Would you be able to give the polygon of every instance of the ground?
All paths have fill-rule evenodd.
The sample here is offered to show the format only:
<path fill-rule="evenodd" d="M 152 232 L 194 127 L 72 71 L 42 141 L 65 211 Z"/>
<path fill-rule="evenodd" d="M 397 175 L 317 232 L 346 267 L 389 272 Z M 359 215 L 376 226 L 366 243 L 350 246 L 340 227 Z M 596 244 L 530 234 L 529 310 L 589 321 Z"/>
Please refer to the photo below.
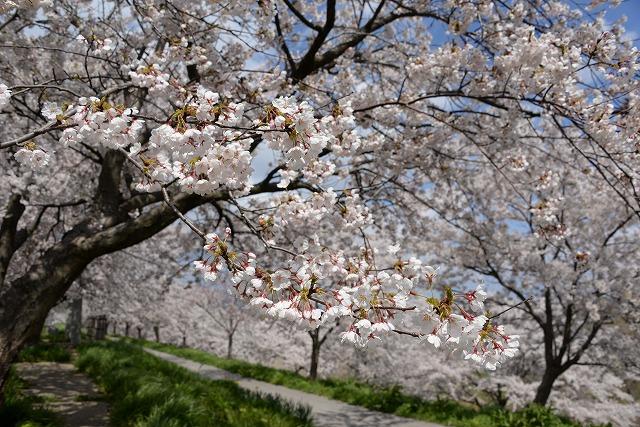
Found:
<path fill-rule="evenodd" d="M 38 363 L 17 363 L 15 367 L 19 376 L 28 383 L 25 394 L 35 395 L 45 399 L 46 406 L 53 411 L 61 415 L 63 420 L 68 427 L 103 427 L 108 425 L 109 415 L 107 403 L 103 401 L 103 397 L 88 377 L 81 373 L 70 363 L 40 362 Z"/>

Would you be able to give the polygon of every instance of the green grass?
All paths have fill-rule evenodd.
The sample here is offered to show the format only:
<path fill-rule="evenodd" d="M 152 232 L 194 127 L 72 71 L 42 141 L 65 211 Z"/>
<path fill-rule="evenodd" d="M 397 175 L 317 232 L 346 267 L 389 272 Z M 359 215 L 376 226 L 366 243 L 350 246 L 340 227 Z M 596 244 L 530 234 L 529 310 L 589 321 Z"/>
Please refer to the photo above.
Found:
<path fill-rule="evenodd" d="M 43 340 L 34 345 L 24 348 L 20 353 L 18 357 L 18 362 L 30 362 L 32 363 L 45 361 L 50 362 L 66 363 L 71 361 L 71 354 L 67 346 L 56 341 Z"/>
<path fill-rule="evenodd" d="M 63 427 L 63 422 L 57 415 L 43 407 L 44 399 L 33 396 L 28 396 L 23 393 L 25 386 L 25 382 L 20 379 L 12 368 L 5 387 L 5 403 L 0 409 L 0 419 L 2 427 Z"/>
<path fill-rule="evenodd" d="M 112 407 L 111 422 L 113 426 L 160 427 L 240 426 L 245 427 L 271 426 L 275 427 L 312 426 L 308 408 L 290 404 L 278 399 L 245 391 L 231 381 L 211 381 L 203 379 L 181 368 L 145 353 L 137 346 L 119 342 L 102 342 L 81 346 L 77 366 L 95 380 L 106 393 Z"/>
<path fill-rule="evenodd" d="M 276 369 L 237 360 L 222 358 L 203 351 L 187 348 L 181 348 L 161 343 L 136 341 L 145 346 L 199 362 L 212 365 L 243 376 L 323 396 L 379 411 L 416 419 L 458 427 L 580 427 L 580 424 L 558 415 L 548 408 L 537 406 L 531 406 L 516 412 L 511 412 L 499 407 L 487 407 L 476 409 L 451 400 L 444 399 L 429 401 L 403 393 L 401 387 L 382 387 L 365 383 L 352 379 L 322 379 L 314 381 L 308 378 L 289 371 Z"/>

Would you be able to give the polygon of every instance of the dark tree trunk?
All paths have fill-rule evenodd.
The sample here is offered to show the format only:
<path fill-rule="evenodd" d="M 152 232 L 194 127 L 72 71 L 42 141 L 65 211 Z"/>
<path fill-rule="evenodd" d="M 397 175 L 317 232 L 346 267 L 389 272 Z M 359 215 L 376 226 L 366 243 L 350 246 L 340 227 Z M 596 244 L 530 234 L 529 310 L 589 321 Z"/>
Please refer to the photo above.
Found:
<path fill-rule="evenodd" d="M 533 402 L 540 405 L 546 405 L 552 390 L 553 385 L 555 381 L 562 372 L 562 355 L 558 355 L 554 350 L 555 336 L 553 310 L 551 302 L 551 292 L 550 288 L 546 288 L 544 293 L 545 303 L 545 320 L 543 325 L 545 368 L 542 379 L 536 391 L 536 395 Z"/>
<path fill-rule="evenodd" d="M 81 338 L 82 314 L 82 296 L 76 297 L 71 301 L 69 314 L 67 320 L 66 329 L 67 335 L 71 345 L 76 348 L 80 344 Z"/>
<path fill-rule="evenodd" d="M 138 326 L 136 327 L 137 331 L 137 335 L 138 339 L 142 339 L 142 327 Z"/>
<path fill-rule="evenodd" d="M 555 335 L 553 309 L 551 301 L 551 290 L 547 288 L 544 295 L 545 299 L 545 321 L 542 325 L 544 338 L 545 362 L 545 370 L 540 383 L 536 391 L 536 395 L 533 402 L 540 405 L 546 405 L 552 392 L 555 381 L 568 369 L 580 360 L 581 355 L 590 345 L 600 328 L 601 324 L 597 323 L 593 325 L 587 338 L 575 353 L 571 354 L 569 350 L 571 343 L 571 327 L 573 315 L 573 306 L 570 304 L 566 307 L 561 344 L 557 351 L 555 345 L 556 339 Z"/>
<path fill-rule="evenodd" d="M 186 347 L 187 346 L 186 341 L 187 337 L 186 339 L 186 335 L 183 335 L 182 338 L 182 347 Z"/>
<path fill-rule="evenodd" d="M 106 338 L 108 326 L 108 322 L 106 316 L 102 315 L 98 316 L 97 315 L 96 321 L 95 340 L 103 340 Z"/>
<path fill-rule="evenodd" d="M 312 340 L 312 347 L 309 374 L 309 378 L 313 380 L 317 379 L 317 376 L 319 361 L 320 350 L 321 344 L 319 327 L 314 330 L 309 332 L 309 334 Z"/>
<path fill-rule="evenodd" d="M 160 342 L 159 327 L 160 326 L 154 325 L 153 328 L 154 333 L 156 342 Z"/>
<path fill-rule="evenodd" d="M 228 333 L 228 339 L 227 354 L 227 358 L 230 359 L 232 358 L 232 354 L 233 338 L 234 333 L 230 333 L 229 335 Z"/>
<path fill-rule="evenodd" d="M 125 322 L 125 337 L 129 337 L 130 335 L 130 324 L 129 322 Z"/>
<path fill-rule="evenodd" d="M 541 405 L 546 405 L 552 391 L 554 383 L 563 371 L 561 367 L 554 364 L 547 366 L 544 373 L 541 381 L 536 391 L 536 395 L 534 401 L 534 403 Z"/>
<path fill-rule="evenodd" d="M 508 395 L 504 390 L 502 385 L 498 383 L 497 388 L 497 389 L 494 395 L 494 397 L 498 406 L 502 408 L 506 408 L 509 398 L 508 400 Z"/>
<path fill-rule="evenodd" d="M 63 260 L 61 252 L 53 251 L 48 251 L 43 257 L 51 256 L 45 262 L 41 262 L 32 267 L 29 273 L 11 283 L 5 283 L 0 289 L 0 400 L 2 400 L 3 388 L 12 362 L 26 342 L 31 337 L 44 321 L 49 311 L 62 296 L 71 284 L 65 281 L 78 276 L 87 264 L 77 260 L 73 262 L 67 261 L 74 258 L 73 253 L 67 253 L 67 260 Z"/>
<path fill-rule="evenodd" d="M 32 330 L 31 336 L 26 340 L 25 345 L 29 346 L 31 345 L 35 345 L 39 343 L 42 335 L 42 331 L 44 327 L 44 324 L 46 320 L 46 316 L 38 320 L 38 322 L 34 323 Z"/>
<path fill-rule="evenodd" d="M 113 321 L 112 326 L 112 335 L 115 336 L 116 334 L 116 330 L 117 322 L 115 321 Z"/>

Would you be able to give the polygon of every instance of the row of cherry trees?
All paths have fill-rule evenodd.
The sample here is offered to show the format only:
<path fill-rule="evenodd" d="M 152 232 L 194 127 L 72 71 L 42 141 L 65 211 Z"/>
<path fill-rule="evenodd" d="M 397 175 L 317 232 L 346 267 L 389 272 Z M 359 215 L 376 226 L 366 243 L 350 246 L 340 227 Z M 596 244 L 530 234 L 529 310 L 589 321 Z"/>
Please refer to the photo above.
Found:
<path fill-rule="evenodd" d="M 364 352 L 356 350 L 347 357 L 337 335 L 332 337 L 330 327 L 304 331 L 264 317 L 259 309 L 242 309 L 239 300 L 228 293 L 228 277 L 221 276 L 213 286 L 195 282 L 191 275 L 180 277 L 176 273 L 189 271 L 176 263 L 160 270 L 154 263 L 146 263 L 119 253 L 101 260 L 118 259 L 113 263 L 95 265 L 104 271 L 91 270 L 92 286 L 86 289 L 85 297 L 91 314 L 108 314 L 109 320 L 119 322 L 117 334 L 126 335 L 125 324 L 131 324 L 129 336 L 137 336 L 140 326 L 147 339 L 155 339 L 153 329 L 160 327 L 160 341 L 201 348 L 229 357 L 232 343 L 236 349 L 231 356 L 258 363 L 309 373 L 312 377 L 317 374 L 354 376 L 388 386 L 401 384 L 405 390 L 429 398 L 452 398 L 479 405 L 496 404 L 515 410 L 533 401 L 546 372 L 544 361 L 544 332 L 526 310 L 515 308 L 502 315 L 521 333 L 529 337 L 517 359 L 490 376 L 471 365 L 451 364 L 456 356 L 432 352 L 422 343 L 413 344 L 402 339 L 396 339 L 376 345 Z M 586 350 L 586 359 L 571 366 L 554 383 L 548 403 L 560 411 L 585 422 L 613 423 L 617 425 L 635 425 L 640 409 L 630 393 L 633 382 L 637 380 L 637 358 L 620 348 L 638 341 L 633 330 L 616 330 L 614 342 L 603 335 Z M 170 230 L 136 248 L 136 253 L 147 253 L 148 247 L 173 249 L 176 256 L 184 251 L 175 242 L 175 230 Z M 168 271 L 163 282 L 149 279 L 160 271 Z M 452 270 L 446 277 L 454 283 L 457 278 Z M 497 300 L 489 308 L 500 311 L 500 304 Z M 169 260 L 175 256 L 167 251 L 162 257 Z M 189 241 L 189 233 L 182 233 L 183 238 Z M 286 347 L 286 352 L 277 351 Z"/>
<path fill-rule="evenodd" d="M 121 277 L 111 264 L 104 264 L 105 274 L 92 269 L 91 276 L 96 279 L 84 289 L 85 317 L 95 314 L 107 314 L 111 325 L 117 322 L 116 331 L 109 327 L 110 333 L 138 337 L 139 330 L 148 340 L 155 340 L 154 331 L 158 328 L 160 341 L 200 348 L 227 357 L 233 344 L 232 357 L 313 375 L 313 368 L 322 376 L 348 376 L 387 386 L 401 385 L 405 391 L 428 399 L 451 398 L 477 405 L 503 405 L 510 409 L 520 408 L 533 401 L 544 370 L 540 363 L 543 359 L 542 334 L 533 320 L 512 310 L 504 316 L 514 316 L 509 322 L 524 330 L 529 338 L 515 360 L 490 375 L 472 365 L 451 363 L 457 357 L 441 351 L 431 351 L 424 343 L 407 341 L 401 337 L 380 342 L 364 351 L 345 348 L 338 337 L 324 327 L 309 332 L 264 316 L 259 310 L 243 307 L 238 299 L 225 292 L 224 277 L 213 287 L 195 283 L 189 277 L 174 277 L 170 285 L 151 280 L 141 280 L 140 272 L 146 270 L 152 275 L 158 267 L 115 254 L 102 260 L 117 259 L 117 264 L 128 267 L 130 262 L 138 266 L 137 277 Z M 630 394 L 629 381 L 638 378 L 621 361 L 611 359 L 612 364 L 580 364 L 567 370 L 554 384 L 549 404 L 561 412 L 581 421 L 628 426 L 634 426 L 640 413 L 640 407 Z M 599 345 L 588 350 L 591 357 L 606 357 Z M 318 335 L 321 346 L 316 347 L 309 333 Z M 634 339 L 620 332 L 617 339 Z M 129 275 L 135 269 L 125 268 Z"/>
<path fill-rule="evenodd" d="M 140 244 L 180 219 L 193 234 L 194 246 L 185 245 L 179 264 L 198 255 L 197 272 L 210 281 L 225 273 L 235 293 L 266 314 L 314 328 L 340 323 L 341 339 L 360 346 L 391 336 L 414 337 L 451 350 L 492 370 L 517 352 L 518 338 L 498 324 L 505 316 L 520 312 L 533 322 L 531 352 L 545 349 L 536 359 L 541 379 L 534 401 L 545 404 L 557 379 L 576 364 L 635 364 L 623 345 L 637 321 L 636 271 L 638 219 L 638 51 L 624 39 L 624 30 L 560 0 L 429 0 L 342 2 L 242 1 L 118 0 L 104 2 L 52 0 L 19 4 L 4 0 L 0 24 L 0 105 L 3 130 L 0 146 L 2 225 L 0 229 L 0 376 L 4 378 L 17 351 L 42 323 L 49 310 L 90 265 L 104 255 L 129 248 L 128 256 L 158 263 L 158 271 L 167 274 L 161 248 L 137 253 Z M 483 310 L 487 287 L 497 308 L 493 314 Z M 447 266 L 443 281 L 430 263 Z M 612 341 L 621 351 L 597 352 Z M 530 324 L 516 316 L 524 332 Z M 475 287 L 481 276 L 488 286 Z"/>

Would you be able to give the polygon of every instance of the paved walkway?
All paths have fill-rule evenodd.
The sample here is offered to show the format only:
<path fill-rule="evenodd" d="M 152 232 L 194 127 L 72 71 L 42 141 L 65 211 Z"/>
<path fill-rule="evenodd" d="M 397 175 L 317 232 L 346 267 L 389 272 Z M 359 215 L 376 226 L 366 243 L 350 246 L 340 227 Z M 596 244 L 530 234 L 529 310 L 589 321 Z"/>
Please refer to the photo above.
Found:
<path fill-rule="evenodd" d="M 73 364 L 44 362 L 38 363 L 18 363 L 14 365 L 19 376 L 28 383 L 24 393 L 44 398 L 45 404 L 47 408 L 59 414 L 68 427 L 107 427 L 109 422 L 108 403 L 101 401 L 102 397 L 92 381 L 85 375 L 77 371 Z"/>
<path fill-rule="evenodd" d="M 272 384 L 245 378 L 210 365 L 206 365 L 152 349 L 145 348 L 144 350 L 153 355 L 164 360 L 171 362 L 198 374 L 208 379 L 217 380 L 231 380 L 236 382 L 243 388 L 253 391 L 270 394 L 297 403 L 310 406 L 315 426 L 320 427 L 442 427 L 442 426 L 369 410 L 361 407 L 351 405 L 324 397 Z"/>

